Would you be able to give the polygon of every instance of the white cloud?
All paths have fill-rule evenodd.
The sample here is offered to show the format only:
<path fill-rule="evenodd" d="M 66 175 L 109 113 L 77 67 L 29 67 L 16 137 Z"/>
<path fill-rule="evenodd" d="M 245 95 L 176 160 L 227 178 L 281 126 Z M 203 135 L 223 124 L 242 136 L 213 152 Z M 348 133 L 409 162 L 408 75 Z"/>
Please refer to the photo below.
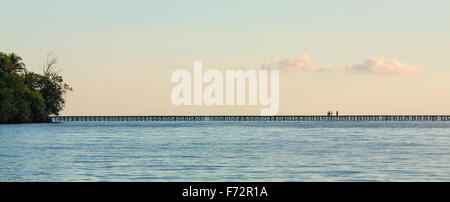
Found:
<path fill-rule="evenodd" d="M 345 67 L 346 71 L 351 72 L 360 72 L 373 74 L 378 75 L 407 75 L 420 73 L 424 71 L 419 67 L 414 66 L 403 63 L 393 58 L 386 60 L 382 57 L 375 57 L 370 59 L 369 59 L 360 64 L 354 64 L 350 63 Z"/>
<path fill-rule="evenodd" d="M 300 54 L 296 57 L 292 57 L 292 58 L 286 56 L 282 57 L 275 57 L 275 60 L 267 62 L 262 65 L 261 64 L 261 69 L 272 70 L 278 70 L 288 72 L 309 72 L 322 71 L 326 71 L 326 69 L 322 68 L 307 55 L 305 54 Z"/>

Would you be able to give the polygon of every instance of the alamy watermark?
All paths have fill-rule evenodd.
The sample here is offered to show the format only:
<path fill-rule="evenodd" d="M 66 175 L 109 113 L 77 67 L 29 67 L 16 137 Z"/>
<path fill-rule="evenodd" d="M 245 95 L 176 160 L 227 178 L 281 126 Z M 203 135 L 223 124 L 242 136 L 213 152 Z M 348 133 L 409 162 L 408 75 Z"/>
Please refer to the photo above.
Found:
<path fill-rule="evenodd" d="M 194 62 L 193 82 L 189 71 L 181 69 L 174 71 L 171 76 L 171 82 L 179 82 L 173 89 L 171 93 L 171 100 L 173 104 L 177 106 L 184 105 L 188 106 L 192 105 L 221 106 L 225 105 L 230 106 L 242 106 L 244 105 L 255 106 L 259 104 L 268 108 L 261 108 L 260 115 L 265 116 L 276 115 L 279 110 L 279 70 L 225 70 L 225 92 L 224 89 L 224 78 L 221 71 L 210 69 L 203 73 L 202 62 Z M 211 83 L 203 90 L 203 82 Z M 269 86 L 268 81 L 270 75 L 270 97 L 268 90 Z M 192 100 L 192 90 L 193 92 L 193 103 Z M 248 86 L 245 85 L 248 81 Z M 248 88 L 248 93 L 245 92 Z M 247 97 L 248 102 L 245 101 Z"/>

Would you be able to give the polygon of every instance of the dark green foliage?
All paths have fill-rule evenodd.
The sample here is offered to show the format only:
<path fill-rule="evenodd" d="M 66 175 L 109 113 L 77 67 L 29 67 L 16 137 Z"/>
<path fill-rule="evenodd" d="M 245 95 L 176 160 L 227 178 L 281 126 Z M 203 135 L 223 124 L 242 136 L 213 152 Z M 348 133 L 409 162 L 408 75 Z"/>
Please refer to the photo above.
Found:
<path fill-rule="evenodd" d="M 9 121 L 17 112 L 18 111 L 15 105 L 14 100 L 14 89 L 8 88 L 0 88 L 0 123 L 4 123 Z"/>
<path fill-rule="evenodd" d="M 27 71 L 21 58 L 13 53 L 7 54 L 0 52 L 0 123 L 16 123 L 39 122 L 47 121 L 49 115 L 57 115 L 63 109 L 65 102 L 64 96 L 67 92 L 72 90 L 63 80 L 63 78 L 54 71 L 53 67 L 56 62 L 56 58 L 53 58 L 44 65 L 44 71 L 43 75 Z"/>
<path fill-rule="evenodd" d="M 29 101 L 31 105 L 30 104 L 31 116 L 31 120 L 35 121 L 36 122 L 42 122 L 47 120 L 47 117 L 48 113 L 46 110 L 45 101 L 42 96 L 38 91 L 30 91 L 27 98 Z"/>

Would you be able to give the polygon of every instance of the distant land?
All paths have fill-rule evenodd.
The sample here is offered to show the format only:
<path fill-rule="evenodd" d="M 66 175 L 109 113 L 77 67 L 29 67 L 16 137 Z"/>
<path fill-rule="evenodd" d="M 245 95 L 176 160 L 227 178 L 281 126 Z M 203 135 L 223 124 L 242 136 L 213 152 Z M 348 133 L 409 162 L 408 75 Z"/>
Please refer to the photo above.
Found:
<path fill-rule="evenodd" d="M 26 69 L 21 57 L 13 53 L 6 53 L 0 52 L 0 124 L 9 123 L 26 123 L 47 122 L 51 121 L 49 115 L 58 115 L 60 111 L 64 108 L 65 100 L 64 95 L 73 89 L 69 85 L 65 83 L 62 77 L 55 68 L 57 61 L 57 57 L 48 56 L 46 62 L 42 68 L 42 74 L 31 72 Z"/>

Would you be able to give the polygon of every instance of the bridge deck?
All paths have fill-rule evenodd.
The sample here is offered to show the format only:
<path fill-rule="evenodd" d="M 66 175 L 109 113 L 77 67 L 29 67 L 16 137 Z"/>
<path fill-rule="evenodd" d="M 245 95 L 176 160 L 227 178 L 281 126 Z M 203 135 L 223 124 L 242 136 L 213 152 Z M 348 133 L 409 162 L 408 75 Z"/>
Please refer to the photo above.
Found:
<path fill-rule="evenodd" d="M 52 122 L 81 121 L 450 121 L 450 115 L 347 115 L 345 116 L 55 116 L 51 117 Z"/>

